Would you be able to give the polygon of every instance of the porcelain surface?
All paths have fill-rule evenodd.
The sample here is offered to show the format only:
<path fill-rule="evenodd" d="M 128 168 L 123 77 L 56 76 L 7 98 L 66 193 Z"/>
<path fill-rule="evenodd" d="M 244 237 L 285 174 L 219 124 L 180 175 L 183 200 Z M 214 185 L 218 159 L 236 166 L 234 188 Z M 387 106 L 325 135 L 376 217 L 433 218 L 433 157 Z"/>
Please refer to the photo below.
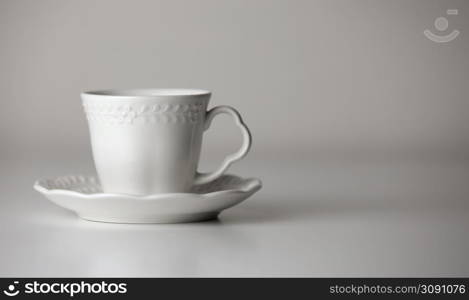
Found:
<path fill-rule="evenodd" d="M 89 127 L 94 163 L 104 191 L 112 193 L 139 195 L 146 195 L 164 193 L 189 192 L 193 185 L 210 182 L 222 176 L 232 163 L 244 157 L 250 149 L 252 137 L 240 114 L 234 108 L 227 106 L 218 106 L 207 110 L 211 94 L 210 91 L 185 89 L 142 89 L 140 90 L 108 90 L 81 93 L 82 101 Z M 229 114 L 242 133 L 243 141 L 239 150 L 227 156 L 218 169 L 210 173 L 198 173 L 197 169 L 200 156 L 203 134 L 210 126 L 212 119 L 219 114 Z"/>
<path fill-rule="evenodd" d="M 221 211 L 240 203 L 259 190 L 262 186 L 261 180 L 254 178 L 247 179 L 232 175 L 224 175 L 212 182 L 193 186 L 189 193 L 173 193 L 138 196 L 110 193 L 103 193 L 99 180 L 94 176 L 81 176 L 71 175 L 48 179 L 39 180 L 34 184 L 34 188 L 55 204 L 74 212 L 83 219 L 94 221 L 118 223 L 178 223 L 202 221 L 216 218 Z"/>

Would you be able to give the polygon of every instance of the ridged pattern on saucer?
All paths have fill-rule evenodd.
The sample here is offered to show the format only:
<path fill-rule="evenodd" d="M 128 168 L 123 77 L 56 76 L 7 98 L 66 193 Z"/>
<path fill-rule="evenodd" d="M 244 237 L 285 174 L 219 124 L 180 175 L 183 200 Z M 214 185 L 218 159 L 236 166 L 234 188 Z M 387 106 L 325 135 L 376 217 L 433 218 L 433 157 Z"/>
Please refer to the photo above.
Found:
<path fill-rule="evenodd" d="M 56 190 L 71 191 L 83 194 L 98 194 L 103 193 L 99 180 L 96 176 L 72 175 L 65 175 L 67 176 L 62 176 L 52 179 L 45 179 L 39 180 L 35 183 L 35 187 L 49 191 Z M 253 181 L 259 181 L 256 179 L 246 179 L 232 175 L 225 175 L 209 183 L 193 186 L 190 193 L 201 194 L 205 194 L 213 192 L 232 190 L 248 191 L 253 185 Z"/>

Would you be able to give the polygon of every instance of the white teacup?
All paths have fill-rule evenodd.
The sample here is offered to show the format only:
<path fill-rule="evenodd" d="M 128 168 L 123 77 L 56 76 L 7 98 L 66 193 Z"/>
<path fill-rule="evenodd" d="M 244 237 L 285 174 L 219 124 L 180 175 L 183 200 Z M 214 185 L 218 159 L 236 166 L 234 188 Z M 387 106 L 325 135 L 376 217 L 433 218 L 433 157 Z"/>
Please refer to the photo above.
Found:
<path fill-rule="evenodd" d="M 188 192 L 194 184 L 202 184 L 216 179 L 222 175 L 232 163 L 244 157 L 251 147 L 251 136 L 239 113 L 233 108 L 226 106 L 219 106 L 207 111 L 210 95 L 210 91 L 187 89 L 139 89 L 137 90 L 109 90 L 85 92 L 81 94 L 83 104 L 89 126 L 93 156 L 98 175 L 104 192 L 138 195 L 144 195 L 160 193 Z M 239 151 L 227 157 L 216 171 L 209 173 L 198 173 L 197 169 L 201 148 L 203 132 L 208 129 L 213 118 L 222 112 L 231 115 L 242 132 L 244 141 Z"/>

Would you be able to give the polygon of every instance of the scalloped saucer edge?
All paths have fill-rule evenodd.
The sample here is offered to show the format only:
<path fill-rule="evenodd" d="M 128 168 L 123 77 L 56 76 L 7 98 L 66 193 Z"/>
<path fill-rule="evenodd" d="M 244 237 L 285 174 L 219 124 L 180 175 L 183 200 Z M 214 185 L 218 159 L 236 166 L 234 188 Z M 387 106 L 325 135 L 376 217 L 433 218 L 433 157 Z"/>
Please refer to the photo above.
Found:
<path fill-rule="evenodd" d="M 50 179 L 43 179 L 35 182 L 34 188 L 52 202 L 61 207 L 75 212 L 80 218 L 91 221 L 118 223 L 177 223 L 196 222 L 214 219 L 224 210 L 240 203 L 262 188 L 262 182 L 256 178 L 244 178 L 233 175 L 225 175 L 214 181 L 202 185 L 194 186 L 190 193 L 174 193 L 139 196 L 126 195 L 122 194 L 103 193 L 98 179 L 94 176 L 69 175 Z"/>

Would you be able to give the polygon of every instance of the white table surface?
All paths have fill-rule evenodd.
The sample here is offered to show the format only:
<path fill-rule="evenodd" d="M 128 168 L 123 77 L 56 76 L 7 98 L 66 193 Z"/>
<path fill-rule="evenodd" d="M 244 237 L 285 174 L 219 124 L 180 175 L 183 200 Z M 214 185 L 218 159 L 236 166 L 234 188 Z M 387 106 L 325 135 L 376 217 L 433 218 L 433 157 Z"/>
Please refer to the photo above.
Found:
<path fill-rule="evenodd" d="M 93 169 L 91 163 L 85 158 L 71 161 L 64 158 L 39 159 L 26 156 L 1 160 L 0 239 L 0 276 L 123 276 L 413 276 L 469 276 L 469 162 L 461 159 L 406 158 L 392 159 L 359 158 L 351 159 L 337 157 L 316 159 L 314 155 L 279 159 L 274 157 L 264 158 L 255 155 L 232 169 L 240 175 L 259 176 L 264 182 L 263 189 L 245 202 L 222 213 L 218 220 L 204 223 L 169 225 L 132 225 L 97 223 L 80 220 L 72 213 L 55 206 L 31 188 L 35 178 L 76 173 L 86 173 Z"/>

